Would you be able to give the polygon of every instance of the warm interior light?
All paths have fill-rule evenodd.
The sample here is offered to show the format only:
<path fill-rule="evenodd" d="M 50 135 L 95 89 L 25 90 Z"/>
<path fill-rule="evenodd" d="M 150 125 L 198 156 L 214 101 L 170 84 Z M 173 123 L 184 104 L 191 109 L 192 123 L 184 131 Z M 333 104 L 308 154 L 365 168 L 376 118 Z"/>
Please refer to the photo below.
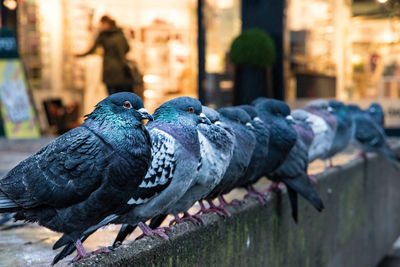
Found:
<path fill-rule="evenodd" d="M 156 75 L 147 74 L 149 75 L 144 75 L 143 80 L 146 83 L 156 83 L 160 81 L 160 77 Z"/>
<path fill-rule="evenodd" d="M 3 3 L 4 6 L 6 7 L 10 10 L 15 10 L 17 6 L 17 1 L 15 0 L 4 0 Z"/>
<path fill-rule="evenodd" d="M 361 55 L 355 54 L 353 54 L 351 60 L 353 65 L 359 64 L 362 63 L 363 60 Z"/>
<path fill-rule="evenodd" d="M 382 4 L 387 2 L 387 0 L 378 0 L 376 1 Z"/>

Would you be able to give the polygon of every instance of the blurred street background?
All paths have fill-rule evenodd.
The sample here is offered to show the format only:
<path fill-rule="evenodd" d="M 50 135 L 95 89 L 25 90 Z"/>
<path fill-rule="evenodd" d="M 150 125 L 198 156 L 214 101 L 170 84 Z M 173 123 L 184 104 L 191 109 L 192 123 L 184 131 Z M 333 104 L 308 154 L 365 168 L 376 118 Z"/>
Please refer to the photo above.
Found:
<path fill-rule="evenodd" d="M 184 95 L 198 98 L 205 104 L 215 108 L 246 103 L 260 95 L 284 100 L 294 109 L 315 98 L 338 99 L 347 103 L 358 103 L 363 109 L 373 101 L 378 101 L 384 107 L 386 132 L 391 135 L 400 135 L 400 0 L 202 0 L 85 0 L 0 0 L 0 176 L 4 174 L 21 161 L 61 134 L 81 124 L 85 115 L 92 111 L 95 104 L 108 95 L 103 75 L 104 48 L 98 47 L 90 54 L 80 57 L 92 47 L 100 31 L 99 20 L 104 15 L 113 18 L 125 37 L 130 48 L 126 55 L 133 81 L 131 89 L 143 98 L 145 106 L 151 112 L 160 104 L 172 98 Z M 51 261 L 54 255 L 51 246 L 60 235 L 35 225 L 19 227 L 20 223 L 8 223 L 0 234 L 0 266 L 40 266 Z M 89 250 L 110 243 L 118 230 L 118 226 L 111 226 L 89 239 L 85 244 Z M 380 266 L 400 266 L 398 244 Z M 353 159 L 356 153 L 352 148 L 334 158 L 334 164 L 343 164 Z M 308 169 L 314 174 L 323 171 L 323 162 L 315 162 Z M 227 199 L 242 198 L 244 192 L 236 189 Z M 246 32 L 258 29 L 263 34 L 250 37 Z M 263 190 L 268 184 L 265 179 L 255 187 Z M 262 43 L 259 49 L 247 48 L 249 44 Z M 105 231 L 114 233 L 109 236 Z"/>
<path fill-rule="evenodd" d="M 388 132 L 397 133 L 400 125 L 399 101 L 400 97 L 400 5 L 398 0 L 296 0 L 290 1 L 190 0 L 136 1 L 110 0 L 1 0 L 0 79 L 3 100 L 1 108 L 0 133 L 10 138 L 17 137 L 38 136 L 39 131 L 43 134 L 60 134 L 80 124 L 96 103 L 107 95 L 106 87 L 102 82 L 102 60 L 105 51 L 99 46 L 86 56 L 78 58 L 92 47 L 101 29 L 99 20 L 105 15 L 112 19 L 122 31 L 130 48 L 126 55 L 133 78 L 132 90 L 144 98 L 145 106 L 151 111 L 165 100 L 182 95 L 197 97 L 205 104 L 215 108 L 248 102 L 258 96 L 265 96 L 285 100 L 294 108 L 314 98 L 336 98 L 346 102 L 357 102 L 363 109 L 372 101 L 379 101 L 384 107 Z M 244 34 L 253 29 L 261 30 L 265 36 L 252 36 Z M 257 43 L 261 41 L 262 46 L 250 50 L 245 47 L 247 43 Z M 237 45 L 231 43 L 239 37 Z"/>

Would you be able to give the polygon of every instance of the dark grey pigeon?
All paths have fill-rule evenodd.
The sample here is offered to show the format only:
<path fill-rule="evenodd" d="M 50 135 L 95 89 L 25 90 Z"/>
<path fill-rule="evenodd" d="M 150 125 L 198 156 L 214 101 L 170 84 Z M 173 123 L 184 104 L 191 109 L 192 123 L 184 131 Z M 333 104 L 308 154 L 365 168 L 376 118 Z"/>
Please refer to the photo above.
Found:
<path fill-rule="evenodd" d="M 292 217 L 297 224 L 298 218 L 298 211 L 297 194 L 299 194 L 311 203 L 318 211 L 322 211 L 324 207 L 320 198 L 313 187 L 307 174 L 308 162 L 308 149 L 310 148 L 313 138 L 313 131 L 309 124 L 307 111 L 299 110 L 294 110 L 291 114 L 294 120 L 293 126 L 297 133 L 298 139 L 283 163 L 275 170 L 269 174 L 268 178 L 277 183 L 282 182 L 287 186 L 288 194 L 292 208 Z"/>
<path fill-rule="evenodd" d="M 336 154 L 344 150 L 349 144 L 353 138 L 354 134 L 355 127 L 353 127 L 353 122 L 348 111 L 347 106 L 343 103 L 339 101 L 335 100 L 329 101 L 329 105 L 331 109 L 331 114 L 336 117 L 337 125 L 333 141 L 331 146 L 326 156 L 328 158 L 332 158 Z M 332 161 L 330 161 L 330 165 L 332 168 Z"/>
<path fill-rule="evenodd" d="M 65 233 L 64 237 L 78 248 L 78 259 L 91 255 L 85 251 L 79 239 L 82 233 L 88 228 L 100 222 L 109 215 L 123 207 L 143 180 L 149 166 L 151 158 L 150 136 L 141 122 L 142 119 L 152 119 L 144 108 L 141 100 L 136 94 L 124 92 L 111 95 L 96 105 L 95 110 L 87 116 L 83 124 L 57 138 L 38 152 L 20 163 L 0 180 L 0 212 L 15 212 L 14 219 L 36 222 L 54 231 Z"/>
<path fill-rule="evenodd" d="M 356 105 L 348 105 L 348 109 L 351 116 L 355 125 L 355 133 L 354 138 L 356 142 L 360 147 L 363 152 L 363 156 L 365 157 L 365 153 L 370 152 L 375 152 L 380 154 L 387 158 L 396 169 L 400 169 L 398 165 L 400 160 L 400 156 L 394 151 L 390 147 L 387 141 L 386 136 L 382 127 L 375 122 L 371 117 L 371 116 L 362 110 Z"/>
<path fill-rule="evenodd" d="M 286 118 L 290 113 L 290 109 L 288 105 L 282 101 L 273 99 L 263 98 L 257 98 L 252 104 L 254 105 L 260 118 L 268 128 L 270 134 L 267 159 L 264 165 L 264 173 L 268 174 L 278 168 L 283 162 L 296 142 L 297 136 L 296 132 L 289 122 Z"/>
<path fill-rule="evenodd" d="M 375 121 L 376 123 L 382 127 L 384 127 L 384 114 L 382 106 L 377 102 L 373 102 L 368 108 L 366 111 Z"/>
<path fill-rule="evenodd" d="M 220 202 L 219 208 L 228 216 L 231 214 L 223 207 L 227 204 L 221 195 L 228 193 L 234 188 L 238 181 L 245 173 L 250 162 L 253 151 L 256 144 L 256 139 L 252 129 L 251 120 L 250 116 L 245 111 L 238 107 L 230 107 L 228 108 L 222 108 L 218 110 L 221 116 L 221 122 L 231 127 L 234 134 L 234 146 L 233 155 L 225 174 L 220 182 L 206 198 L 211 206 L 213 207 L 212 203 L 212 199 L 218 197 Z"/>
<path fill-rule="evenodd" d="M 90 228 L 81 236 L 81 240 L 84 240 L 99 228 L 110 223 L 119 224 L 126 224 L 120 234 L 130 233 L 137 225 L 142 230 L 144 235 L 150 235 L 157 234 L 166 239 L 169 237 L 163 232 L 168 229 L 150 229 L 144 222 L 152 218 L 161 214 L 166 214 L 169 209 L 181 198 L 192 184 L 201 166 L 200 147 L 197 129 L 198 124 L 205 121 L 201 114 L 202 108 L 201 104 L 198 100 L 188 97 L 179 97 L 163 103 L 153 114 L 154 121 L 149 122 L 146 126 L 150 134 L 152 146 L 151 149 L 152 158 L 151 165 L 143 181 L 136 190 L 133 191 L 133 195 L 127 203 L 123 212 L 116 213 L 108 217 L 98 224 Z M 57 261 L 73 252 L 74 249 L 68 241 L 62 238 L 56 243 L 58 247 L 67 245 L 60 254 L 56 256 Z"/>
<path fill-rule="evenodd" d="M 244 176 L 239 179 L 235 187 L 245 187 L 248 192 L 246 197 L 252 197 L 258 199 L 261 203 L 265 202 L 263 194 L 259 193 L 253 188 L 253 184 L 257 182 L 261 178 L 266 175 L 264 166 L 267 162 L 268 158 L 268 148 L 270 135 L 268 127 L 264 123 L 259 117 L 257 111 L 253 106 L 247 105 L 242 105 L 237 107 L 239 107 L 245 111 L 252 119 L 251 123 L 254 128 L 253 131 L 256 137 L 256 145 L 253 152 L 249 165 Z"/>
<path fill-rule="evenodd" d="M 256 100 L 256 108 L 260 117 L 270 129 L 269 162 L 266 166 L 269 169 L 267 177 L 275 183 L 283 182 L 288 189 L 288 194 L 292 208 L 292 214 L 295 221 L 297 221 L 297 192 L 308 200 L 320 211 L 323 207 L 322 203 L 313 188 L 307 175 L 308 157 L 308 146 L 313 139 L 311 128 L 304 123 L 303 127 L 301 132 L 298 126 L 292 127 L 292 119 L 290 116 L 290 108 L 284 102 L 276 100 L 263 98 Z M 307 129 L 303 129 L 304 127 L 308 127 Z"/>

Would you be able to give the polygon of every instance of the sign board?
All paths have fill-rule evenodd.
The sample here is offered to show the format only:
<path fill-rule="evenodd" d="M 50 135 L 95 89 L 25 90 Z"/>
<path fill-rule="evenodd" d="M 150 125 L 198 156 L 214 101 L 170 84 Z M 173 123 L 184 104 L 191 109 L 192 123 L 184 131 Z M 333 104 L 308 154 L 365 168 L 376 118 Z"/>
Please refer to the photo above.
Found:
<path fill-rule="evenodd" d="M 34 107 L 29 97 L 27 83 L 22 63 L 18 55 L 16 40 L 12 31 L 8 29 L 0 29 L 0 134 L 8 138 L 32 138 L 39 137 L 40 133 L 37 121 L 36 122 Z"/>

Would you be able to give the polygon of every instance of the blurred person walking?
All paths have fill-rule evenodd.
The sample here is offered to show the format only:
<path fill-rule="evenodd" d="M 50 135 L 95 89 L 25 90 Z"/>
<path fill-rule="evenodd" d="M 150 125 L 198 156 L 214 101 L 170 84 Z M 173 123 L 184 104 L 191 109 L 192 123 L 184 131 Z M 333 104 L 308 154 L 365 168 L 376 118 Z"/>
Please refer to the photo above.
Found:
<path fill-rule="evenodd" d="M 83 54 L 77 55 L 78 57 L 82 57 L 94 53 L 97 47 L 100 46 L 104 49 L 103 64 L 103 77 L 102 79 L 107 88 L 108 94 L 111 94 L 119 92 L 132 92 L 133 88 L 133 79 L 131 69 L 125 56 L 130 48 L 121 28 L 117 27 L 115 20 L 107 15 L 103 15 L 100 19 L 100 26 L 99 24 L 100 32 L 90 50 Z"/>

